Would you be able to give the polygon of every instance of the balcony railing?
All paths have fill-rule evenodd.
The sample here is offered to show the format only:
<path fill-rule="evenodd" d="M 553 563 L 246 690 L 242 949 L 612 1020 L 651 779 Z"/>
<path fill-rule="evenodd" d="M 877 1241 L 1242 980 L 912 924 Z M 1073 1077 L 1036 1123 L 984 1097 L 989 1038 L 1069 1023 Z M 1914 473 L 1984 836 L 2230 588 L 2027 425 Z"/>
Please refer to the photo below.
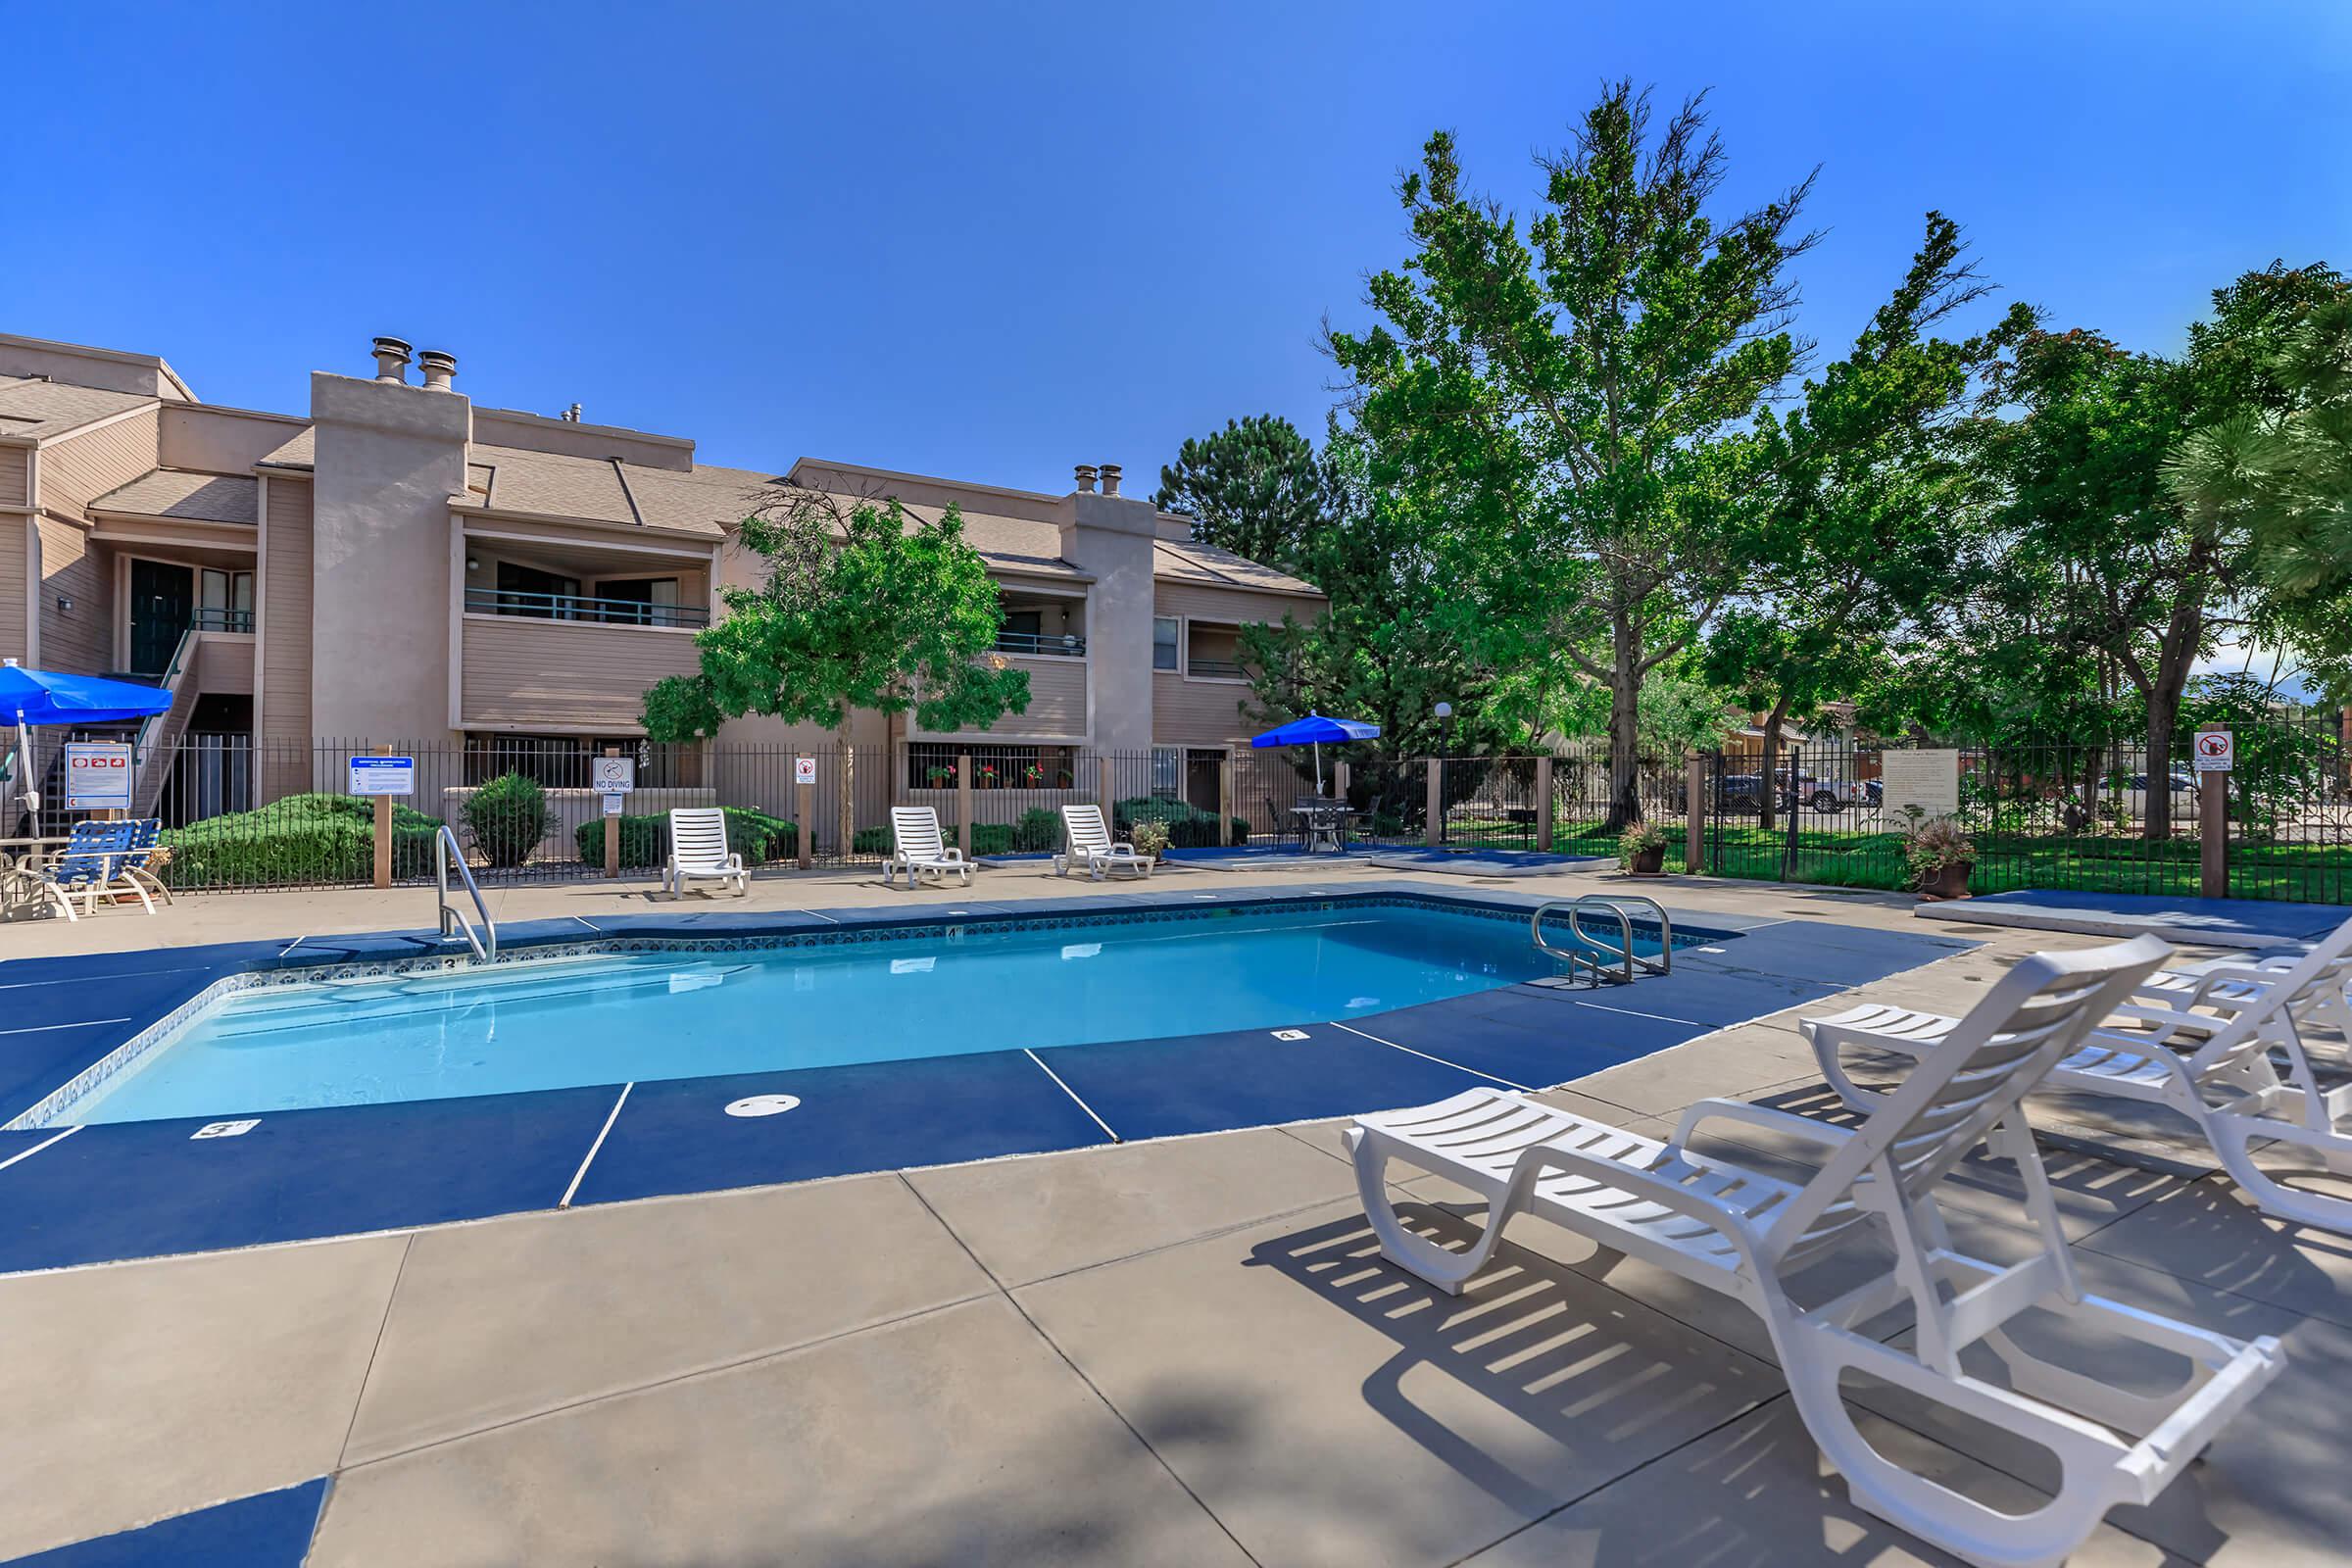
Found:
<path fill-rule="evenodd" d="M 608 599 L 570 595 L 469 588 L 465 593 L 465 610 L 469 612 L 597 623 L 680 628 L 700 628 L 709 625 L 709 607 Z"/>
<path fill-rule="evenodd" d="M 1192 677 L 1200 678 L 1240 679 L 1244 674 L 1243 666 L 1236 661 L 1201 658 L 1193 658 L 1188 661 L 1187 670 Z"/>
<path fill-rule="evenodd" d="M 254 619 L 252 611 L 206 607 L 198 607 L 191 612 L 189 625 L 191 630 L 242 633 L 251 633 L 254 629 Z"/>
<path fill-rule="evenodd" d="M 1000 630 L 995 643 L 995 651 L 1015 654 L 1072 657 L 1083 657 L 1087 650 L 1086 638 L 1069 633 L 1046 634 Z"/>

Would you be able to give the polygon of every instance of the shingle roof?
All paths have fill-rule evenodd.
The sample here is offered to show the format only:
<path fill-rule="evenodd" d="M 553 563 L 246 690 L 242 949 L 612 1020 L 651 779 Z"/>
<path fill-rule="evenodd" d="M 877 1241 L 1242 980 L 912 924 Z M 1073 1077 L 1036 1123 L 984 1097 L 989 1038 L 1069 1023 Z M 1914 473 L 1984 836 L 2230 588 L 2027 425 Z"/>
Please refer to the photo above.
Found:
<path fill-rule="evenodd" d="M 290 440 L 262 458 L 257 466 L 309 468 L 315 466 L 315 427 L 306 427 Z"/>
<path fill-rule="evenodd" d="M 107 416 L 158 402 L 156 398 L 30 378 L 0 377 L 0 434 L 45 439 Z"/>
<path fill-rule="evenodd" d="M 91 509 L 176 519 L 256 524 L 258 481 L 252 476 L 220 474 L 159 467 L 92 501 Z"/>
<path fill-rule="evenodd" d="M 1320 593 L 1313 585 L 1221 548 L 1197 541 L 1155 540 L 1155 577 L 1290 593 Z"/>
<path fill-rule="evenodd" d="M 745 514 L 758 491 L 773 480 L 750 470 L 710 467 L 681 472 L 600 459 L 475 444 L 468 446 L 468 482 L 483 490 L 479 503 L 498 510 L 653 527 L 715 537 Z"/>

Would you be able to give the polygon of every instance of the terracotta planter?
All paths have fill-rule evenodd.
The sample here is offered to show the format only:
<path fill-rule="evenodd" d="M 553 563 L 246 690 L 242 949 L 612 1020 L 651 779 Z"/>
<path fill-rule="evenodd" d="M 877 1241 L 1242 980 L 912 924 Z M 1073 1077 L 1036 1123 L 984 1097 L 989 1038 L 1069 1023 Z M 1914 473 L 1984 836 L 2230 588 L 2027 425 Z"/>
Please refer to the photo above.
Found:
<path fill-rule="evenodd" d="M 1662 874 L 1665 845 L 1655 845 L 1642 851 L 1624 863 L 1623 869 L 1634 875 L 1649 876 Z"/>
<path fill-rule="evenodd" d="M 1973 862 L 1954 862 L 1939 867 L 1926 874 L 1921 883 L 1920 891 L 1923 897 L 1936 900 L 1953 900 L 1969 898 L 1969 882 L 1973 869 Z"/>

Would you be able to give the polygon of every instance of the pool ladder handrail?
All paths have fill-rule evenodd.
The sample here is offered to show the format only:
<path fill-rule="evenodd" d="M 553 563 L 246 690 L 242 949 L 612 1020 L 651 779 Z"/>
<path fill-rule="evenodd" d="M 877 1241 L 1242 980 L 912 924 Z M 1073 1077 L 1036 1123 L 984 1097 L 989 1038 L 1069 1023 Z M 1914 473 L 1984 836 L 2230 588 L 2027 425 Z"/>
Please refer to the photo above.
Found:
<path fill-rule="evenodd" d="M 1589 893 L 1572 900 L 1552 900 L 1541 905 L 1531 913 L 1530 932 L 1532 943 L 1542 952 L 1566 963 L 1573 978 L 1580 962 L 1592 969 L 1594 986 L 1607 976 L 1597 959 L 1581 948 L 1555 948 L 1543 936 L 1543 920 L 1553 909 L 1566 908 L 1574 938 L 1605 953 L 1613 950 L 1583 926 L 1585 911 L 1595 908 L 1616 916 L 1621 944 L 1614 950 L 1619 958 L 1617 981 L 1630 984 L 1636 977 L 1636 967 L 1661 974 L 1670 973 L 1673 939 L 1670 915 L 1659 903 L 1647 896 Z M 1624 907 L 1626 904 L 1645 906 L 1655 912 L 1661 932 L 1661 951 L 1655 957 L 1634 952 L 1632 918 Z"/>
<path fill-rule="evenodd" d="M 443 823 L 437 831 L 435 852 L 440 934 L 445 939 L 461 931 L 479 962 L 495 960 L 498 951 L 497 929 L 452 829 Z M 453 862 L 481 921 L 479 931 L 461 908 L 451 905 L 449 872 Z"/>

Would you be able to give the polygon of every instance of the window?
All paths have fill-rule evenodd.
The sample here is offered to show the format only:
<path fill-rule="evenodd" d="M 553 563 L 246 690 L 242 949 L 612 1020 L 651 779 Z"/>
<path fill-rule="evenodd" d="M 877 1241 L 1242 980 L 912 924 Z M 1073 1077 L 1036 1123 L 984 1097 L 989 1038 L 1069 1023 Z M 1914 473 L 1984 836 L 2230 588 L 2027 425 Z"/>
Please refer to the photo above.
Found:
<path fill-rule="evenodd" d="M 1180 668 L 1179 655 L 1180 623 L 1178 617 L 1154 617 L 1153 625 L 1152 669 L 1174 672 Z"/>
<path fill-rule="evenodd" d="M 250 571 L 203 568 L 198 571 L 198 605 L 192 624 L 196 629 L 249 632 L 253 629 L 254 573 Z"/>

